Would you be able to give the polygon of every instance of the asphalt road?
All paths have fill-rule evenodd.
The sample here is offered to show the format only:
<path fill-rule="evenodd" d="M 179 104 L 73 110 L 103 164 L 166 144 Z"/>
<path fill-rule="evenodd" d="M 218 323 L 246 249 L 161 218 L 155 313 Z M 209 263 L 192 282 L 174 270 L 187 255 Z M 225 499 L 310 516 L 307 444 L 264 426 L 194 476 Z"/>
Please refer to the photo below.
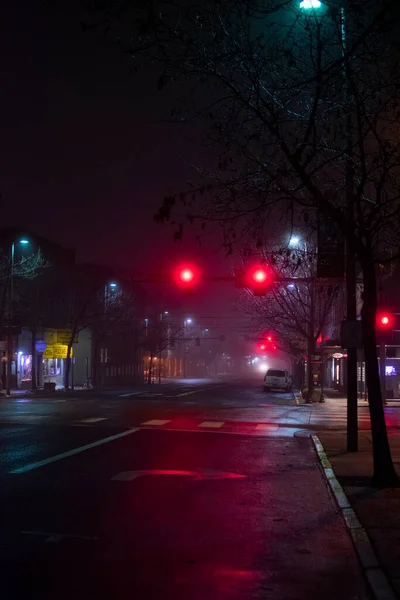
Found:
<path fill-rule="evenodd" d="M 319 427 L 342 427 L 340 407 L 332 405 L 298 406 L 291 394 L 263 393 L 258 382 L 237 380 L 184 382 L 156 388 L 149 393 L 128 390 L 85 398 L 38 399 L 20 398 L 0 401 L 0 415 L 2 518 L 0 553 L 2 598 L 123 598 L 184 600 L 268 598 L 285 599 L 349 599 L 369 597 L 353 548 L 323 479 L 307 434 Z"/>

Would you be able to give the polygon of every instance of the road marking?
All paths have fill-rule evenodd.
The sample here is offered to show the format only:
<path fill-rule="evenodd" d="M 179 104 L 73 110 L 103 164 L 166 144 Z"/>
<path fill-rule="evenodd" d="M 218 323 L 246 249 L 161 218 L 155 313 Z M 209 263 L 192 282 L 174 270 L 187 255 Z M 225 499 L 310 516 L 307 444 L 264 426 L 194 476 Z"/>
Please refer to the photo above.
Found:
<path fill-rule="evenodd" d="M 255 436 L 262 437 L 266 435 L 266 431 L 262 432 L 256 432 L 255 429 L 251 429 L 248 431 L 231 431 L 208 429 L 204 428 L 200 430 L 201 429 L 178 429 L 170 427 L 163 427 L 162 431 L 165 432 L 166 431 L 174 433 L 190 433 L 223 435 L 242 436 L 248 437 Z M 297 429 L 292 427 L 289 429 L 293 430 L 293 437 L 295 432 L 301 429 L 300 425 Z M 287 430 L 287 427 L 282 427 L 278 430 Z M 268 430 L 273 434 L 273 430 Z M 286 434 L 282 437 L 288 437 Z M 149 430 L 152 428 L 146 428 Z"/>
<path fill-rule="evenodd" d="M 52 533 L 39 531 L 22 531 L 21 533 L 24 535 L 29 535 L 45 537 L 48 538 L 44 541 L 47 543 L 57 543 L 65 539 L 77 539 L 81 540 L 96 541 L 100 539 L 97 537 L 79 535 L 67 534 Z"/>
<path fill-rule="evenodd" d="M 101 421 L 106 420 L 108 419 L 104 417 L 102 418 L 98 417 L 96 418 L 90 418 L 82 419 L 75 422 L 78 423 L 95 423 Z"/>
<path fill-rule="evenodd" d="M 171 397 L 180 397 L 194 394 L 199 393 L 203 391 L 207 391 L 209 390 L 211 391 L 215 389 L 223 387 L 222 385 L 217 385 L 219 386 L 214 386 L 210 388 L 204 388 L 198 389 L 191 391 L 178 394 Z"/>
<path fill-rule="evenodd" d="M 37 462 L 31 463 L 25 466 L 13 470 L 8 473 L 13 474 L 21 474 L 47 465 L 96 447 L 129 435 L 140 430 L 139 428 L 131 428 L 129 430 L 104 438 L 83 446 L 67 451 Z"/>
<path fill-rule="evenodd" d="M 151 420 L 141 423 L 141 425 L 145 426 L 149 425 L 154 426 L 161 426 L 166 424 L 170 422 L 170 420 L 152 419 L 154 420 Z"/>
<path fill-rule="evenodd" d="M 205 421 L 198 425 L 199 427 L 210 428 L 219 428 L 223 426 L 225 422 L 207 421 Z"/>
<path fill-rule="evenodd" d="M 214 479 L 212 480 L 221 479 L 241 479 L 246 478 L 246 475 L 226 472 L 221 472 L 210 470 L 197 471 L 179 470 L 166 470 L 152 469 L 150 470 L 143 470 L 122 472 L 112 478 L 111 481 L 132 481 L 142 476 L 153 475 L 188 476 L 192 477 L 194 481 Z"/>
<path fill-rule="evenodd" d="M 258 431 L 263 430 L 269 430 L 274 431 L 278 430 L 279 426 L 275 425 L 266 424 L 263 423 L 261 424 L 256 425 L 255 429 Z"/>
<path fill-rule="evenodd" d="M 49 415 L 12 415 L 8 418 L 12 421 L 33 421 L 42 419 L 51 416 Z"/>

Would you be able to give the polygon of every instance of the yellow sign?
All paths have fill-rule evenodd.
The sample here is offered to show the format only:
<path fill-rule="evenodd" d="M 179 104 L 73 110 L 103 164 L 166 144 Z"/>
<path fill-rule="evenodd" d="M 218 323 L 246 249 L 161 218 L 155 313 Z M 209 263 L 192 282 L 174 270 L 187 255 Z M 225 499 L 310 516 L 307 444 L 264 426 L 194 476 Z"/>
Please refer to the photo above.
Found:
<path fill-rule="evenodd" d="M 43 359 L 66 359 L 67 357 L 68 345 L 60 344 L 53 344 L 48 346 L 43 354 Z M 72 358 L 73 354 L 73 350 L 71 347 L 70 357 Z"/>
<path fill-rule="evenodd" d="M 55 329 L 46 329 L 44 333 L 44 341 L 46 342 L 47 346 L 51 345 L 57 342 L 57 330 Z"/>
<path fill-rule="evenodd" d="M 54 357 L 54 349 L 52 345 L 48 345 L 43 353 L 43 359 L 53 359 Z"/>
<path fill-rule="evenodd" d="M 54 344 L 54 358 L 65 359 L 67 358 L 68 345 L 62 344 L 56 343 L 58 344 Z M 70 355 L 72 358 L 73 352 L 72 354 L 72 349 L 71 347 Z"/>
<path fill-rule="evenodd" d="M 68 345 L 70 342 L 72 334 L 72 330 L 70 329 L 58 329 L 57 332 L 57 343 L 59 344 Z M 78 343 L 78 336 L 76 333 L 74 338 L 73 343 Z"/>

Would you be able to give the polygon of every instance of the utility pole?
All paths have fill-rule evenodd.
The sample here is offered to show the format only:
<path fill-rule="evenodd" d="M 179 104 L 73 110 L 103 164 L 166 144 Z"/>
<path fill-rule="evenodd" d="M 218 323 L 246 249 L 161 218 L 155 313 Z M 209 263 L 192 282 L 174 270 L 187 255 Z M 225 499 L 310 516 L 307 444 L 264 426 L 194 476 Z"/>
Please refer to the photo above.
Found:
<path fill-rule="evenodd" d="M 356 321 L 357 317 L 356 286 L 356 265 L 354 247 L 352 241 L 348 238 L 354 233 L 354 177 L 352 159 L 353 155 L 352 138 L 351 92 L 350 87 L 349 59 L 346 53 L 346 34 L 345 9 L 341 6 L 340 15 L 344 86 L 345 92 L 345 104 L 347 108 L 346 121 L 346 148 L 345 171 L 345 187 L 348 228 L 346 240 L 346 287 L 347 309 L 347 321 L 351 323 Z M 357 382 L 357 348 L 347 348 L 347 451 L 352 452 L 358 451 L 358 405 Z"/>
<path fill-rule="evenodd" d="M 8 308 L 8 316 L 7 339 L 7 360 L 6 383 L 6 394 L 10 396 L 11 390 L 12 364 L 13 364 L 13 284 L 14 268 L 15 246 L 15 242 L 12 240 L 11 247 L 9 279 Z"/>
<path fill-rule="evenodd" d="M 383 405 L 387 405 L 386 396 L 386 345 L 384 341 L 380 341 L 379 350 L 379 361 L 380 381 L 382 401 Z"/>

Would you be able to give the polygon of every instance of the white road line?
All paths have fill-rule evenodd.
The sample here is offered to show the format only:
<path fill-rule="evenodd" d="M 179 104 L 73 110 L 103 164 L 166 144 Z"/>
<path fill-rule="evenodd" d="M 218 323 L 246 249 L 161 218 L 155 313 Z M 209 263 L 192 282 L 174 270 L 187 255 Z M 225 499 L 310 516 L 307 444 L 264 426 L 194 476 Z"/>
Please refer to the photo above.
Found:
<path fill-rule="evenodd" d="M 156 426 L 161 426 L 166 424 L 170 422 L 170 420 L 166 420 L 155 419 L 151 420 L 141 423 L 142 426 L 149 426 L 147 425 Z"/>
<path fill-rule="evenodd" d="M 199 427 L 208 428 L 218 428 L 222 427 L 225 423 L 226 422 L 207 421 L 205 421 L 198 425 Z"/>
<path fill-rule="evenodd" d="M 37 462 L 31 463 L 19 468 L 13 470 L 8 473 L 13 474 L 21 474 L 41 467 L 85 451 L 118 439 L 129 435 L 141 429 L 138 428 L 133 428 L 115 435 L 104 438 L 83 446 L 67 451 Z"/>
<path fill-rule="evenodd" d="M 215 389 L 223 387 L 223 385 L 219 385 L 211 387 L 198 389 L 191 391 L 186 392 L 178 394 L 172 397 L 180 397 L 194 394 L 199 393 L 203 391 L 212 391 Z"/>
<path fill-rule="evenodd" d="M 95 423 L 100 421 L 107 420 L 107 418 L 103 417 L 104 418 L 97 417 L 95 418 L 90 418 L 82 419 L 75 422 L 78 423 Z"/>
<path fill-rule="evenodd" d="M 40 420 L 49 416 L 50 415 L 10 415 L 12 416 L 8 417 L 10 421 L 33 421 Z"/>

